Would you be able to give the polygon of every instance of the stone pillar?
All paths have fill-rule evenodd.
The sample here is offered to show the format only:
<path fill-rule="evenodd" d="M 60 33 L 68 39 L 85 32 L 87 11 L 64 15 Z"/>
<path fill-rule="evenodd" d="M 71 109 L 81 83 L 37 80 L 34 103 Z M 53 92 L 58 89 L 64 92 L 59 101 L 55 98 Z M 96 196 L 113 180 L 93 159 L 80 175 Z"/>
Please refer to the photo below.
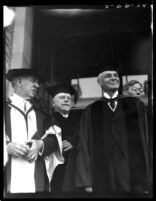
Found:
<path fill-rule="evenodd" d="M 31 56 L 32 42 L 32 38 L 33 18 L 33 8 L 31 7 L 17 7 L 16 6 L 15 11 L 14 28 L 13 33 L 11 61 L 9 68 L 11 69 L 18 68 L 31 68 Z M 6 81 L 6 95 L 7 97 L 11 95 L 13 92 L 13 90 L 10 83 Z"/>

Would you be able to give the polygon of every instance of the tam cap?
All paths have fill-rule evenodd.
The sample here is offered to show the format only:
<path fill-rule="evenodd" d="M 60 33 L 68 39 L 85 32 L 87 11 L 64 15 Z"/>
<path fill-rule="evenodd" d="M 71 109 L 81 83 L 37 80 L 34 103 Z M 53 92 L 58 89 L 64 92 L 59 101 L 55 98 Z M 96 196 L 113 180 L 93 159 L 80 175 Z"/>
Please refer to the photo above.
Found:
<path fill-rule="evenodd" d="M 45 79 L 44 75 L 40 72 L 37 71 L 33 69 L 29 69 L 24 68 L 20 69 L 10 69 L 6 75 L 6 79 L 10 81 L 12 81 L 13 78 L 21 76 L 34 76 L 38 78 L 39 82 L 41 82 L 41 83 L 45 81 Z"/>

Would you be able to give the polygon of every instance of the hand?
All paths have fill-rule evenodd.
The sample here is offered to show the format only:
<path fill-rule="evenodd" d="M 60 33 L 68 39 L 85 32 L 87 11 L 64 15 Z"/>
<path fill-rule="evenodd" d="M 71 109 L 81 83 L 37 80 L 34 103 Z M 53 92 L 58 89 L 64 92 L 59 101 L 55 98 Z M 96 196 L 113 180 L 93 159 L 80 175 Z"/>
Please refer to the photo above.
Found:
<path fill-rule="evenodd" d="M 65 151 L 69 150 L 73 148 L 72 144 L 68 141 L 67 140 L 63 140 L 63 151 Z"/>
<path fill-rule="evenodd" d="M 43 146 L 43 141 L 41 140 L 30 140 L 25 143 L 28 144 L 30 143 L 31 144 L 30 148 L 28 145 L 28 148 L 29 150 L 27 155 L 26 158 L 29 162 L 32 162 L 37 159 L 38 155 L 41 150 Z"/>
<path fill-rule="evenodd" d="M 23 157 L 27 154 L 29 149 L 28 148 L 25 144 L 14 142 L 12 142 L 7 145 L 7 150 L 8 154 L 13 156 L 16 157 Z"/>
<path fill-rule="evenodd" d="M 93 188 L 91 187 L 87 187 L 86 186 L 85 191 L 90 193 L 93 192 Z"/>

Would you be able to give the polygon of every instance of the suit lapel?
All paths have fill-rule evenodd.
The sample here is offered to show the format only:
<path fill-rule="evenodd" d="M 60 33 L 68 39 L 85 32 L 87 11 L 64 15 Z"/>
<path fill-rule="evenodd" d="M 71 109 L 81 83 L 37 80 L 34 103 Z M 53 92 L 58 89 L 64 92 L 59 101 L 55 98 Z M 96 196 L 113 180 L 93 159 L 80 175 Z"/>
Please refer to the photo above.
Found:
<path fill-rule="evenodd" d="M 110 109 L 107 103 L 107 101 L 103 100 L 104 103 L 101 105 L 103 105 L 102 107 L 103 111 L 103 115 L 106 115 L 110 117 L 108 118 L 111 118 L 113 122 L 112 126 L 115 126 L 116 122 L 118 124 L 117 118 L 118 119 L 119 117 L 119 121 L 120 123 L 120 118 L 124 118 L 123 115 L 123 113 L 122 104 L 120 100 L 121 96 L 117 101 L 118 101 L 117 106 L 114 112 Z M 127 141 L 126 131 L 122 133 L 114 132 L 113 131 L 112 135 L 115 141 L 116 141 L 120 148 L 122 152 L 125 156 L 127 159 L 127 146 L 125 142 Z M 122 126 L 125 128 L 125 125 Z M 121 125 L 116 125 L 119 126 Z"/>
<path fill-rule="evenodd" d="M 122 110 L 122 105 L 121 107 L 120 101 L 118 101 L 117 106 L 114 112 L 113 118 L 116 119 L 118 117 Z"/>
<path fill-rule="evenodd" d="M 109 121 L 113 122 L 112 123 L 112 128 L 111 128 L 107 128 L 112 130 L 112 136 L 120 148 L 121 151 L 125 157 L 126 159 L 127 157 L 127 152 L 128 154 L 127 147 L 127 137 L 125 127 L 125 125 L 123 121 L 124 117 L 123 115 L 122 105 L 119 101 L 117 106 L 115 112 L 112 111 L 107 104 L 107 102 L 102 100 L 97 104 L 96 105 L 95 110 L 92 111 L 92 115 L 94 120 L 94 125 L 93 129 L 95 134 L 96 132 L 96 135 L 94 136 L 97 142 L 99 141 L 101 143 L 102 136 L 101 135 L 101 130 L 103 130 L 102 125 L 102 124 L 106 124 L 107 127 L 107 118 L 109 118 L 108 122 Z M 111 129 L 117 127 L 115 126 L 120 127 L 121 125 L 121 129 L 119 128 L 119 131 L 121 132 L 115 132 L 115 130 L 113 129 Z M 102 116 L 106 119 L 106 122 L 101 119 L 103 119 Z M 99 136 L 97 135 L 98 133 L 99 135 Z M 123 126 L 122 124 L 123 122 Z"/>
<path fill-rule="evenodd" d="M 106 115 L 110 118 L 114 117 L 112 115 L 113 112 L 110 108 L 106 100 L 105 99 L 101 99 L 100 102 L 102 102 L 101 110 L 103 111 L 105 115 Z"/>

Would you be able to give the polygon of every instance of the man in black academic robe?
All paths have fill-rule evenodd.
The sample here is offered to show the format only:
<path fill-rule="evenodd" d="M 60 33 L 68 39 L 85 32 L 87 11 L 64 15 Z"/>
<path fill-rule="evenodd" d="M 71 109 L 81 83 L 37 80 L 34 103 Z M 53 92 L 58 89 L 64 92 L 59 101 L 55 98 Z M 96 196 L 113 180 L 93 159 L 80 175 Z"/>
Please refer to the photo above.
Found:
<path fill-rule="evenodd" d="M 65 160 L 64 164 L 59 164 L 56 168 L 52 177 L 51 184 L 51 191 L 54 192 L 70 191 L 74 190 L 74 178 L 75 164 L 75 160 L 71 155 L 71 151 L 75 156 L 75 154 L 76 132 L 78 127 L 78 123 L 80 118 L 81 113 L 76 111 L 77 110 L 71 110 L 72 104 L 72 96 L 76 97 L 77 94 L 75 89 L 69 84 L 65 83 L 60 83 L 53 86 L 47 88 L 47 90 L 51 96 L 52 98 L 52 104 L 54 111 L 51 118 L 48 122 L 51 124 L 54 124 L 60 128 L 61 128 L 62 139 L 63 147 L 63 151 L 62 153 Z M 70 157 L 70 162 L 69 160 Z"/>
<path fill-rule="evenodd" d="M 79 135 L 78 152 L 76 170 L 76 186 L 83 189 L 88 192 L 102 193 L 104 195 L 109 192 L 136 192 L 143 193 L 149 191 L 149 158 L 148 135 L 148 123 L 146 111 L 144 104 L 138 99 L 134 97 L 128 97 L 119 95 L 118 92 L 120 81 L 118 73 L 115 69 L 109 66 L 98 77 L 98 82 L 103 90 L 103 97 L 99 100 L 88 106 L 84 111 L 81 118 Z"/>

